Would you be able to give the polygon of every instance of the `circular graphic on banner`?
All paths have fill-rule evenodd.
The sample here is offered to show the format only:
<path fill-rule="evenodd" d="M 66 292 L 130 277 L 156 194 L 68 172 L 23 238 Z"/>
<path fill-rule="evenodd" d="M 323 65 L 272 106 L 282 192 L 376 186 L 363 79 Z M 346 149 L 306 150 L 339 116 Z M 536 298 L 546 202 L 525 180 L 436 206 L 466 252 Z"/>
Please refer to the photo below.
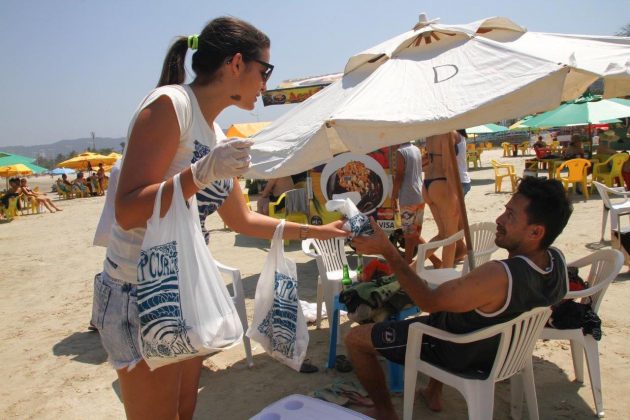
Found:
<path fill-rule="evenodd" d="M 368 156 L 345 153 L 335 157 L 323 168 L 320 185 L 323 196 L 328 200 L 332 199 L 334 194 L 346 195 L 352 199 L 362 213 L 371 213 L 383 203 L 389 190 L 388 179 L 382 166 L 374 159 Z"/>

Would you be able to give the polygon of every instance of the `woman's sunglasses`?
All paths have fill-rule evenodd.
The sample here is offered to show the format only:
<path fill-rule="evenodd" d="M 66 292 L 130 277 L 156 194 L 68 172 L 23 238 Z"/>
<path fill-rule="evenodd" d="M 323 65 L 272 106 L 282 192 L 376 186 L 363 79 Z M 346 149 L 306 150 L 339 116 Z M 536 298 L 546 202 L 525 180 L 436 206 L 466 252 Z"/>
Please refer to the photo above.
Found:
<path fill-rule="evenodd" d="M 274 67 L 274 65 L 268 63 L 258 59 L 252 58 L 252 60 L 264 66 L 266 69 L 265 71 L 261 72 L 261 75 L 265 83 L 268 81 L 273 71 Z"/>

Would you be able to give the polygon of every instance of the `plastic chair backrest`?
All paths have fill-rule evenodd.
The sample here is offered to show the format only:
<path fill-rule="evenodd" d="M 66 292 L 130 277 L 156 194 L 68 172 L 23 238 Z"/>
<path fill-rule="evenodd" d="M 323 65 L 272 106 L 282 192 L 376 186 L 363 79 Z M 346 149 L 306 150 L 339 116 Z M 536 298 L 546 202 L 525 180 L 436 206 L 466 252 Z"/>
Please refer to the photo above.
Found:
<path fill-rule="evenodd" d="M 609 160 L 612 160 L 611 168 L 610 172 L 612 176 L 617 176 L 617 177 L 621 176 L 622 168 L 625 162 L 629 159 L 629 155 L 626 153 L 617 153 L 609 158 Z"/>
<path fill-rule="evenodd" d="M 566 167 L 568 170 L 568 176 L 565 178 L 561 178 L 568 182 L 577 181 L 582 180 L 586 175 L 586 169 L 591 166 L 590 161 L 580 158 L 571 159 L 562 163 L 557 169 L 556 171 L 558 174 Z M 560 179 L 560 177 L 557 178 Z"/>
<path fill-rule="evenodd" d="M 510 377 L 521 371 L 524 367 L 528 359 L 531 359 L 534 347 L 551 313 L 550 308 L 545 307 L 534 309 L 521 315 L 508 323 L 502 324 L 503 328 L 497 353 L 490 377 L 494 377 L 496 381 L 501 381 Z"/>
<path fill-rule="evenodd" d="M 343 269 L 344 264 L 347 265 L 348 263 L 345 252 L 345 247 L 344 240 L 339 238 L 326 240 L 312 239 L 316 252 L 322 257 L 322 261 L 327 272 L 339 270 Z"/>
<path fill-rule="evenodd" d="M 592 185 L 593 184 L 597 190 L 601 198 L 605 208 L 611 209 L 614 203 L 612 203 L 610 194 L 612 194 L 614 198 L 621 198 L 619 192 L 613 188 L 607 186 L 597 181 L 593 181 Z M 622 197 L 627 201 L 629 199 L 626 197 Z M 621 202 L 616 202 L 617 205 Z"/>
<path fill-rule="evenodd" d="M 618 276 L 623 264 L 623 255 L 618 250 L 612 249 L 605 249 L 590 254 L 568 264 L 568 266 L 579 267 L 590 266 L 590 270 L 587 276 L 580 275 L 589 284 L 588 288 L 580 291 L 568 292 L 566 298 L 581 298 L 582 302 L 590 302 L 594 312 L 597 313 L 606 291 L 611 282 Z"/>
<path fill-rule="evenodd" d="M 470 225 L 470 229 L 473 253 L 475 258 L 475 266 L 477 267 L 489 261 L 493 252 L 497 251 L 498 247 L 495 243 L 497 225 L 493 222 L 482 222 Z M 467 256 L 464 262 L 464 273 L 466 273 L 468 268 Z"/>

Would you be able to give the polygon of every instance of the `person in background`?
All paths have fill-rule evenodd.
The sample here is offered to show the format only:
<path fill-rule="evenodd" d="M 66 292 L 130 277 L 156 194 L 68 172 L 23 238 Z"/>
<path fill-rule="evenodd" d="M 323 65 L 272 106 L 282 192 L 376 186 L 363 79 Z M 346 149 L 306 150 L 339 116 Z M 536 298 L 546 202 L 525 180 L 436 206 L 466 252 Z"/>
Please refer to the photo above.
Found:
<path fill-rule="evenodd" d="M 360 325 L 352 328 L 346 337 L 346 346 L 357 376 L 375 404 L 375 412 L 369 414 L 377 419 L 397 419 L 378 358 L 380 356 L 399 364 L 405 364 L 409 324 L 420 322 L 452 333 L 463 334 L 508 321 L 536 307 L 547 307 L 559 302 L 568 291 L 567 269 L 563 254 L 551 245 L 565 227 L 572 212 L 572 207 L 560 181 L 525 176 L 497 220 L 496 245 L 509 251 L 507 259 L 485 263 L 461 278 L 443 283 L 437 288 L 431 287 L 411 269 L 387 239 L 384 233 L 372 218 L 373 236 L 357 236 L 351 241 L 358 252 L 374 255 L 384 255 L 401 286 L 419 308 L 430 315 L 403 320 Z M 463 374 L 474 372 L 487 377 L 494 361 L 498 345 L 498 336 L 467 344 L 455 344 L 424 335 L 420 357 L 430 363 Z M 442 383 L 431 377 L 427 387 L 419 392 L 432 411 L 442 411 Z"/>
<path fill-rule="evenodd" d="M 427 156 L 428 162 L 423 182 L 423 190 L 422 194 L 425 201 L 429 206 L 438 227 L 438 236 L 433 239 L 446 239 L 457 232 L 460 221 L 459 201 L 456 190 L 463 188 L 459 182 L 457 174 L 458 169 L 451 164 L 452 160 L 451 155 L 458 152 L 456 145 L 460 135 L 454 131 L 445 134 L 431 136 L 426 139 Z M 453 267 L 455 262 L 456 244 L 454 243 L 443 248 L 442 253 L 442 267 L 447 268 Z"/>
<path fill-rule="evenodd" d="M 179 176 L 184 198 L 189 199 L 196 193 L 200 218 L 217 211 L 225 223 L 236 232 L 259 238 L 271 239 L 280 220 L 249 211 L 237 178 L 249 169 L 251 140 L 235 139 L 227 140 L 215 120 L 224 109 L 233 106 L 249 111 L 253 110 L 258 97 L 266 90 L 266 84 L 274 67 L 270 63 L 270 40 L 265 34 L 250 24 L 234 17 L 220 17 L 209 22 L 199 35 L 177 37 L 167 53 L 157 87 L 144 98 L 131 121 L 114 203 L 115 217 L 112 226 L 102 272 L 95 277 L 92 318 L 110 362 L 116 371 L 126 414 L 129 419 L 192 419 L 196 403 L 203 356 L 167 365 L 151 371 L 141 355 L 140 326 L 137 297 L 137 266 L 147 221 L 151 217 L 159 187 L 165 181 L 161 198 L 163 210 L 169 208 L 173 196 L 175 175 Z M 342 220 L 327 225 L 311 226 L 286 221 L 283 238 L 292 239 L 347 237 L 348 233 L 341 229 Z M 191 65 L 195 76 L 191 84 L 185 84 L 186 70 L 184 66 L 188 49 L 194 50 Z"/>
<path fill-rule="evenodd" d="M 456 141 L 457 153 L 456 155 L 457 159 L 458 168 L 460 175 L 460 179 L 462 186 L 463 194 L 464 198 L 471 189 L 471 179 L 468 170 L 467 155 L 466 157 L 467 149 L 467 140 L 468 136 L 465 129 L 456 130 L 460 138 Z M 464 240 L 458 240 L 456 244 L 456 250 L 455 261 L 457 262 L 462 261 L 467 253 L 467 249 Z M 458 230 L 462 230 L 464 226 L 462 217 L 460 217 L 460 221 L 458 225 Z"/>
<path fill-rule="evenodd" d="M 57 211 L 64 211 L 55 205 L 50 198 L 49 198 L 44 194 L 38 193 L 34 191 L 28 186 L 28 182 L 26 178 L 22 178 L 20 181 L 20 187 L 21 193 L 28 197 L 32 200 L 36 200 L 37 204 L 42 204 L 49 212 L 54 213 L 53 209 Z"/>
<path fill-rule="evenodd" d="M 269 179 L 266 184 L 257 203 L 257 212 L 264 215 L 269 215 L 269 202 L 276 202 L 281 194 L 294 188 L 294 184 L 291 176 L 287 176 L 279 178 Z M 284 204 L 282 202 L 279 208 L 283 208 Z"/>
<path fill-rule="evenodd" d="M 422 195 L 422 161 L 419 149 L 413 143 L 408 142 L 400 145 L 396 153 L 396 170 L 394 176 L 391 198 L 394 211 L 400 213 L 401 222 L 405 246 L 405 259 L 408 264 L 413 260 L 415 247 L 420 243 L 425 243 L 421 235 L 425 204 Z"/>
<path fill-rule="evenodd" d="M 97 179 L 100 191 L 100 195 L 103 195 L 105 190 L 105 171 L 102 163 L 98 163 L 98 170 L 96 174 Z"/>
<path fill-rule="evenodd" d="M 582 146 L 582 142 L 580 136 L 576 134 L 572 135 L 572 136 L 568 147 L 564 150 L 563 155 L 564 159 L 583 158 L 584 156 L 584 150 Z"/>

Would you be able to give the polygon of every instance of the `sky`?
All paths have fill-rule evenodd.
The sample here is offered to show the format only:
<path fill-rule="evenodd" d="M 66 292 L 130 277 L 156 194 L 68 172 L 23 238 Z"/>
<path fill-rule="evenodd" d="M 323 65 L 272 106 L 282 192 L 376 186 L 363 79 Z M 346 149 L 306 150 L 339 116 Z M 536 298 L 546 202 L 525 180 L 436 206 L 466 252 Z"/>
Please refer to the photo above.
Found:
<path fill-rule="evenodd" d="M 267 88 L 272 89 L 283 80 L 341 71 L 350 56 L 412 28 L 422 11 L 446 24 L 465 23 L 492 16 L 505 16 L 531 31 L 607 35 L 612 35 L 630 22 L 630 0 L 475 0 L 408 1 L 404 0 L 321 0 L 305 2 L 299 0 L 229 1 L 188 0 L 1 0 L 0 5 L 0 146 L 47 144 L 61 140 L 90 137 L 93 131 L 97 137 L 126 137 L 130 119 L 141 99 L 156 85 L 165 54 L 175 36 L 199 33 L 208 21 L 217 16 L 230 15 L 245 19 L 266 33 L 271 38 L 271 62 L 276 66 Z M 217 118 L 223 129 L 234 123 L 274 120 L 293 106 L 289 105 L 264 107 L 261 99 L 253 112 L 230 107 Z"/>

